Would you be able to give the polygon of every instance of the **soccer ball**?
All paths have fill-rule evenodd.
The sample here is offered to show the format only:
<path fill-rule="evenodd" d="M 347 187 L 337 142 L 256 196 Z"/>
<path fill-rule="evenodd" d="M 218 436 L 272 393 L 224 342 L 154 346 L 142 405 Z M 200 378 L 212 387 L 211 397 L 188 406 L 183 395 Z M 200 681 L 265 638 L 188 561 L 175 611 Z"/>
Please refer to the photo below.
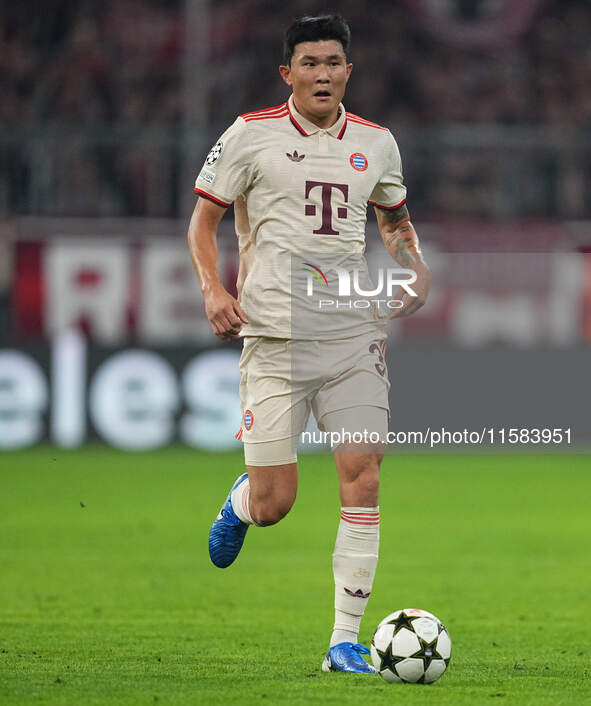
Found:
<path fill-rule="evenodd" d="M 403 609 L 390 614 L 380 622 L 373 636 L 371 646 L 371 655 L 374 666 L 386 681 L 392 683 L 433 683 L 445 672 L 451 656 L 451 640 L 445 627 L 437 617 L 426 611 L 418 609 Z"/>

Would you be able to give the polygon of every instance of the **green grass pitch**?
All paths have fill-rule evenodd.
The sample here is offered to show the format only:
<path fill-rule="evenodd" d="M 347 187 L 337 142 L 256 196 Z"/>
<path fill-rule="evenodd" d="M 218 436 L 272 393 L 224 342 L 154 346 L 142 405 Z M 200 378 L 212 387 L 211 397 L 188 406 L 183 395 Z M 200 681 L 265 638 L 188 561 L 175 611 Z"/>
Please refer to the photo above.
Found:
<path fill-rule="evenodd" d="M 454 645 L 449 671 L 434 685 L 389 685 L 379 678 L 320 673 L 320 665 L 331 629 L 333 599 L 331 557 L 339 513 L 336 478 L 330 456 L 301 457 L 299 498 L 290 515 L 276 527 L 249 530 L 243 552 L 232 567 L 221 571 L 210 565 L 206 546 L 209 527 L 242 463 L 240 454 L 213 455 L 175 447 L 151 453 L 129 454 L 97 446 L 69 452 L 47 446 L 0 455 L 0 702 L 4 706 L 38 704 L 159 704 L 306 704 L 422 704 L 576 705 L 591 702 L 591 646 L 590 464 L 588 456 L 427 455 L 385 457 L 382 475 L 380 564 L 360 637 L 367 644 L 378 621 L 395 609 L 414 606 L 435 612 L 447 625 Z"/>

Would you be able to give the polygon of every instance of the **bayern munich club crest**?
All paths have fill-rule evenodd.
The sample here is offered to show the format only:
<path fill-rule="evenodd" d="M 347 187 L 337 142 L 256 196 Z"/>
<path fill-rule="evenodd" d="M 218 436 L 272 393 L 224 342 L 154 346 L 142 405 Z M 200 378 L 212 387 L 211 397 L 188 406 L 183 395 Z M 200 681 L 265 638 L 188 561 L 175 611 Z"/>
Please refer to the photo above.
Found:
<path fill-rule="evenodd" d="M 254 419 L 253 414 L 251 410 L 247 409 L 244 413 L 244 426 L 247 431 L 248 431 L 252 428 L 254 421 Z"/>
<path fill-rule="evenodd" d="M 353 153 L 350 157 L 350 163 L 353 168 L 358 171 L 365 171 L 368 166 L 368 162 L 366 157 L 361 153 Z"/>

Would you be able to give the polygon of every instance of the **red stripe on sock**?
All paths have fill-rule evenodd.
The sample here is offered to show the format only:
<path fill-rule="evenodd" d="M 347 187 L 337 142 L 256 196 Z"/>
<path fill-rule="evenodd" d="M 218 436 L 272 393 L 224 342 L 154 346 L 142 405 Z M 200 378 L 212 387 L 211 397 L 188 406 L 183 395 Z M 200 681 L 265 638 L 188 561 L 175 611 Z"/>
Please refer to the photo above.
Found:
<path fill-rule="evenodd" d="M 353 520 L 345 520 L 345 518 L 343 518 L 343 522 L 345 522 L 350 525 L 363 525 L 363 527 L 378 527 L 380 523 L 379 522 L 353 522 Z"/>
<path fill-rule="evenodd" d="M 357 520 L 351 519 L 342 515 L 341 516 L 342 520 L 351 524 L 364 525 L 379 525 L 380 523 L 379 518 L 372 520 Z"/>

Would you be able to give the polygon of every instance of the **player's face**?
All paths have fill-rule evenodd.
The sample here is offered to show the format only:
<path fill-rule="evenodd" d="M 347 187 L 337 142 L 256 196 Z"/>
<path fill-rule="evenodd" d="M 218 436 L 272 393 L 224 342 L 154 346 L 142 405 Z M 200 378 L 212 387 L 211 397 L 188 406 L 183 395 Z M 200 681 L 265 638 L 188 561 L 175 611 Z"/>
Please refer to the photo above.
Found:
<path fill-rule="evenodd" d="M 290 66 L 280 66 L 280 72 L 285 82 L 293 88 L 294 101 L 299 112 L 313 122 L 324 123 L 335 120 L 338 106 L 344 96 L 345 90 L 353 65 L 348 63 L 341 43 L 336 40 L 324 40 L 315 42 L 303 42 L 296 45 Z"/>

